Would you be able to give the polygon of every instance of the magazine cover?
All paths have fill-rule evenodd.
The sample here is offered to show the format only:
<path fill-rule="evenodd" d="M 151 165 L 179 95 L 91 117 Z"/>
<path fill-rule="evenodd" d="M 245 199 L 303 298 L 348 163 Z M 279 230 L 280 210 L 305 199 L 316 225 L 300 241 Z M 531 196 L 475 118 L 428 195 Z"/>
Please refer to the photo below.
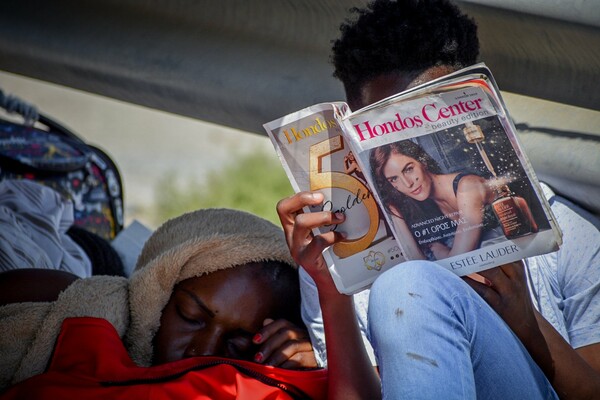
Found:
<path fill-rule="evenodd" d="M 557 250 L 561 242 L 561 234 L 533 171 L 518 141 L 513 127 L 491 74 L 484 65 L 480 64 L 382 101 L 339 119 L 361 168 L 382 208 L 406 258 L 433 260 L 459 275 L 465 275 L 524 258 Z"/>
<path fill-rule="evenodd" d="M 324 104 L 310 107 L 271 122 L 264 125 L 290 181 L 295 191 L 318 191 L 324 194 L 325 200 L 321 208 L 306 209 L 305 213 L 325 210 L 345 213 L 347 219 L 343 224 L 327 227 L 326 229 L 347 233 L 347 240 L 332 246 L 323 253 L 337 288 L 342 293 L 351 294 L 368 287 L 382 272 L 404 260 L 401 251 L 383 214 L 369 188 L 363 172 L 359 166 L 343 135 L 335 115 L 344 115 L 348 109 L 344 103 Z"/>

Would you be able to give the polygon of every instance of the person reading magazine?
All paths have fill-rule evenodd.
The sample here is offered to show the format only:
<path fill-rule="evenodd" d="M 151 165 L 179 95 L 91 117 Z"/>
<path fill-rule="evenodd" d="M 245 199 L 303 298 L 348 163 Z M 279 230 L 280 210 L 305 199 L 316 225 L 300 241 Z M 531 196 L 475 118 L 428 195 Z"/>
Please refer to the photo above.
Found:
<path fill-rule="evenodd" d="M 600 391 L 600 234 L 595 217 L 560 197 L 544 186 L 544 192 L 564 233 L 562 247 L 556 252 L 523 260 L 526 266 L 516 263 L 480 272 L 486 279 L 484 284 L 460 278 L 429 261 L 408 261 L 384 273 L 370 289 L 351 297 L 337 291 L 322 255 L 324 249 L 344 238 L 337 232 L 313 236 L 312 228 L 345 221 L 342 213 L 320 212 L 302 213 L 303 206 L 321 204 L 323 194 L 302 192 L 280 201 L 277 208 L 292 255 L 301 266 L 304 322 L 309 326 L 313 345 L 321 364 L 328 365 L 330 398 L 377 398 L 381 395 L 379 378 L 371 365 L 379 366 L 384 398 L 557 398 L 597 398 Z M 342 24 L 341 37 L 333 45 L 334 75 L 343 82 L 349 106 L 355 110 L 388 96 L 476 63 L 479 50 L 476 24 L 448 0 L 377 0 L 362 9 L 355 9 L 358 19 Z M 376 354 L 369 359 L 370 345 Z"/>

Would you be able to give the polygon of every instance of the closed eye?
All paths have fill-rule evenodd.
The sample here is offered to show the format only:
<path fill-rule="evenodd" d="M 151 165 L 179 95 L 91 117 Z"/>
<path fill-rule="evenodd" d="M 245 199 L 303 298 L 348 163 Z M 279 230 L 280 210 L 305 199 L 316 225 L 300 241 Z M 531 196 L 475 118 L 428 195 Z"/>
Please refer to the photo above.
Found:
<path fill-rule="evenodd" d="M 176 310 L 179 317 L 188 324 L 193 325 L 205 325 L 205 322 L 202 316 L 189 314 L 182 308 L 177 306 Z"/>
<path fill-rule="evenodd" d="M 248 332 L 242 330 L 238 330 L 229 334 L 226 342 L 228 356 L 236 358 L 243 359 L 252 360 L 255 352 L 255 346 L 252 341 L 252 335 Z"/>
<path fill-rule="evenodd" d="M 184 288 L 179 291 L 185 295 L 178 302 L 176 309 L 178 316 L 184 321 L 189 324 L 198 325 L 206 325 L 206 319 L 215 318 L 215 313 L 194 293 Z"/>

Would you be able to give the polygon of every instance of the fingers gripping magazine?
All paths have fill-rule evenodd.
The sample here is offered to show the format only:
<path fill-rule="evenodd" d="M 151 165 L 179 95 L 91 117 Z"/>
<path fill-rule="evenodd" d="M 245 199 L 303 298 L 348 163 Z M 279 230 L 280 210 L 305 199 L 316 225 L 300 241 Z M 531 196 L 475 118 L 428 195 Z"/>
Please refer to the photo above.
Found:
<path fill-rule="evenodd" d="M 265 125 L 291 181 L 298 180 L 303 173 L 308 184 L 294 190 L 327 190 L 332 197 L 334 190 L 349 191 L 346 181 L 323 172 L 330 167 L 340 169 L 341 158 L 351 155 L 356 167 L 335 173 L 340 175 L 349 174 L 361 182 L 360 192 L 350 190 L 357 198 L 367 192 L 362 219 L 336 201 L 326 206 L 347 213 L 347 221 L 343 227 L 349 236 L 348 243 L 338 243 L 350 251 L 331 250 L 339 259 L 326 258 L 338 290 L 343 293 L 352 293 L 368 287 L 376 277 L 348 272 L 358 268 L 356 249 L 363 258 L 373 254 L 384 267 L 380 272 L 406 259 L 429 259 L 462 276 L 528 257 L 555 251 L 561 243 L 561 234 L 531 166 L 519 143 L 513 126 L 491 73 L 484 64 L 478 64 L 385 99 L 352 113 L 341 103 L 323 104 L 300 111 L 305 125 L 315 120 L 314 112 L 318 110 L 332 122 L 327 144 L 316 139 L 306 151 L 307 157 L 296 157 L 290 168 L 291 153 L 283 151 L 282 146 L 317 136 L 294 127 L 289 116 Z M 356 245 L 361 239 L 378 245 L 360 249 Z M 397 247 L 389 242 L 389 225 Z M 311 174 L 316 176 L 315 183 L 310 182 Z"/>
<path fill-rule="evenodd" d="M 353 153 L 349 148 L 334 114 L 347 112 L 347 108 L 343 103 L 315 105 L 264 125 L 270 137 L 295 191 L 318 191 L 324 194 L 325 200 L 322 207 L 303 210 L 309 212 L 326 210 L 344 212 L 347 218 L 343 224 L 325 227 L 314 234 L 336 231 L 346 233 L 348 239 L 331 247 L 323 253 L 339 292 L 352 293 L 368 287 L 380 273 L 404 260 L 399 247 L 381 209 L 376 202 Z"/>

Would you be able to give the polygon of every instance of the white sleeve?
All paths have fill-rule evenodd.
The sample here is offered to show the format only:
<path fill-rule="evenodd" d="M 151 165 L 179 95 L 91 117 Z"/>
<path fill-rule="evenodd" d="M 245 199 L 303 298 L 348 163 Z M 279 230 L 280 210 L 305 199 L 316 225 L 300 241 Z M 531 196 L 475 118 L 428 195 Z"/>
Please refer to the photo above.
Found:
<path fill-rule="evenodd" d="M 533 257 L 526 259 L 528 279 L 534 303 L 540 312 L 561 334 L 574 348 L 600 343 L 600 219 L 563 198 L 555 195 L 543 184 L 544 193 L 550 202 L 552 210 L 563 233 L 563 243 L 557 252 Z"/>

